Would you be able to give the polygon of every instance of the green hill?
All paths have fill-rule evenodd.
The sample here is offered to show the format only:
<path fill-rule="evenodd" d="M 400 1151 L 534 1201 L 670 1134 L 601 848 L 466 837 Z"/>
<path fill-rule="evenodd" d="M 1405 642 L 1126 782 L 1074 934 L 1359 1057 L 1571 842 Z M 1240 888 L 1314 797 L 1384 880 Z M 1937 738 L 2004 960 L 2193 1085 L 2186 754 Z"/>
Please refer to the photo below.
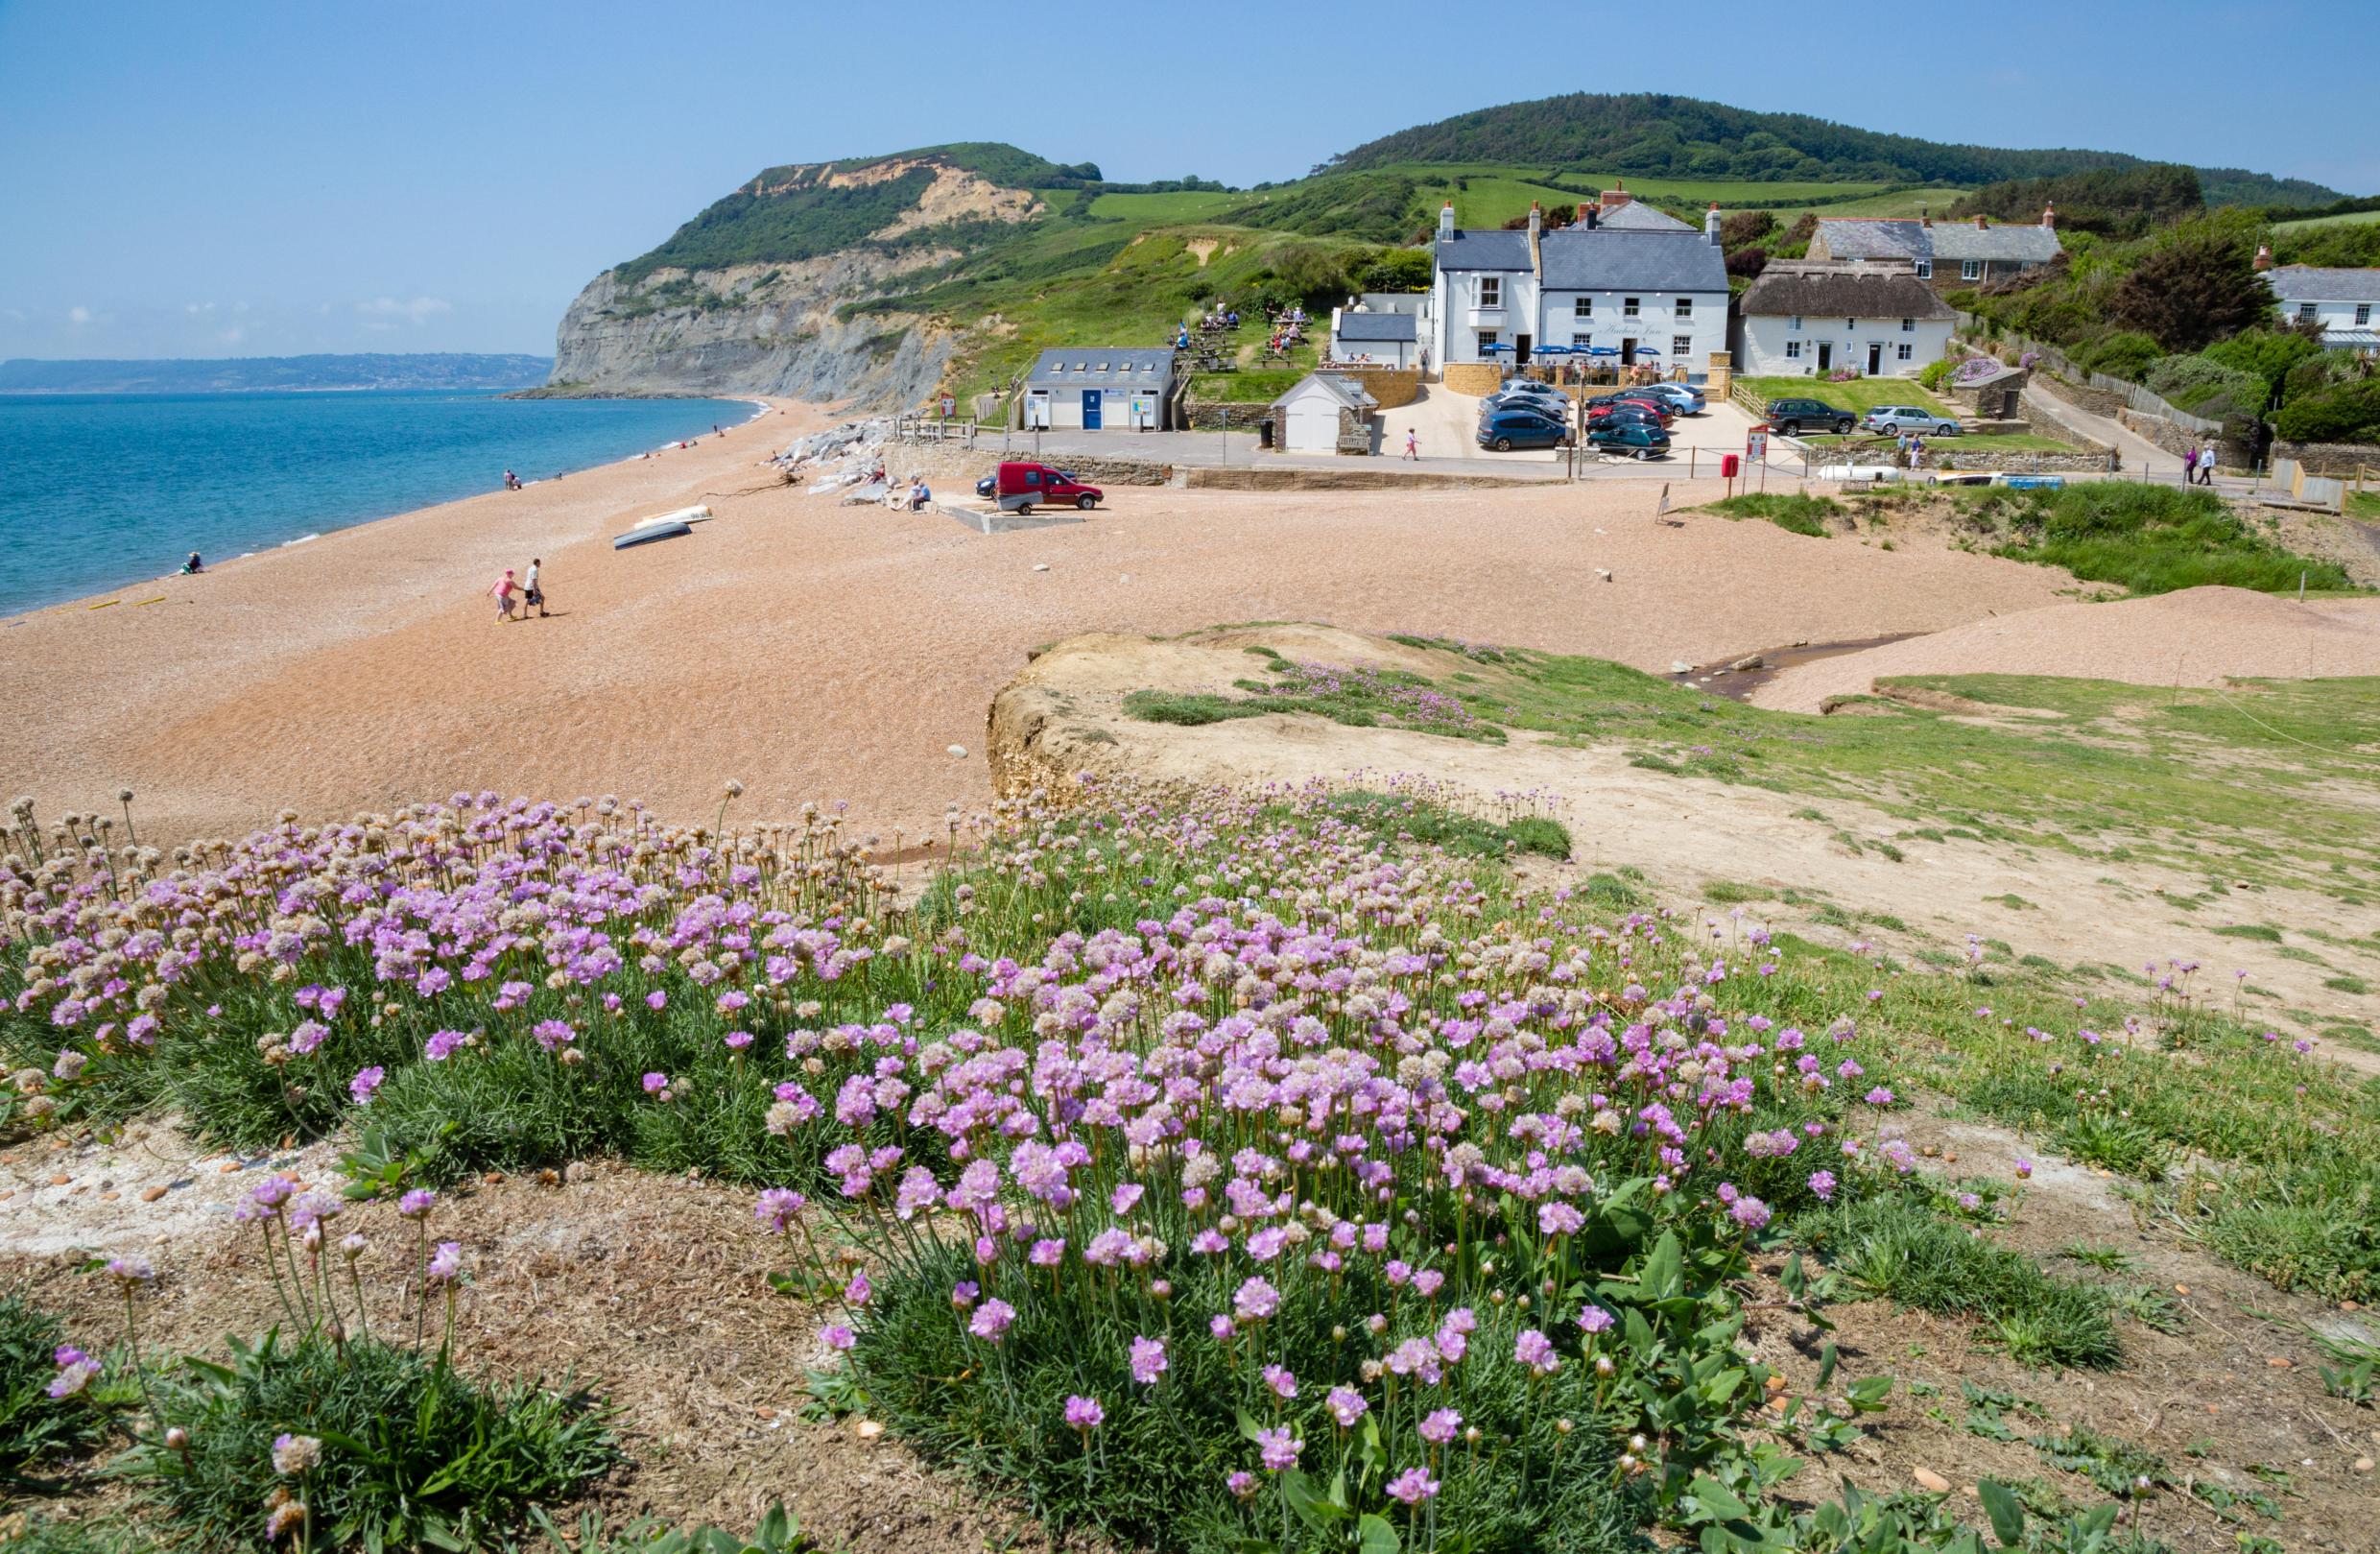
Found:
<path fill-rule="evenodd" d="M 1578 93 L 1484 108 L 1381 137 L 1342 154 L 1317 171 L 1359 171 L 1408 162 L 1511 162 L 1571 167 L 1623 175 L 1715 179 L 1919 181 L 1977 184 L 2144 165 L 2141 158 L 2119 153 L 2073 149 L 2013 150 L 1949 144 L 1863 130 L 1802 114 L 1766 113 L 1669 95 Z M 2233 170 L 2207 170 L 2209 203 L 2323 204 L 2340 196 L 2316 184 Z"/>

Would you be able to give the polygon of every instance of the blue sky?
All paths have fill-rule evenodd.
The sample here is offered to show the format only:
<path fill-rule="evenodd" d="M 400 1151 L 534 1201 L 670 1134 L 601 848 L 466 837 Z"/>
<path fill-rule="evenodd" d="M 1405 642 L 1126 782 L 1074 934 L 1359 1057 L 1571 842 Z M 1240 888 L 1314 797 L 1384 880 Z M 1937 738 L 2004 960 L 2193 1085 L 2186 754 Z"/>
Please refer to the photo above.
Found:
<path fill-rule="evenodd" d="M 1904 26 L 1859 21 L 1872 12 L 1707 3 L 1560 12 L 1529 7 L 1482 27 L 1489 7 L 1381 0 L 1363 6 L 1223 0 L 1183 10 L 1052 0 L 999 6 L 545 3 L 314 4 L 0 0 L 0 357 L 270 354 L 365 349 L 550 351 L 554 323 L 576 290 L 603 267 L 636 254 L 760 167 L 962 139 L 1005 139 L 1059 161 L 1095 160 L 1114 179 L 1202 175 L 1239 184 L 1291 176 L 1370 136 L 1478 107 L 1571 90 L 1661 90 L 1944 140 L 2093 148 L 2307 177 L 2360 195 L 2380 190 L 2380 116 L 2372 95 L 2313 71 L 2316 60 L 2370 55 L 2375 34 L 2368 3 L 2006 5 L 1967 17 L 1918 8 Z M 1526 14 L 1548 40 L 1519 46 Z"/>

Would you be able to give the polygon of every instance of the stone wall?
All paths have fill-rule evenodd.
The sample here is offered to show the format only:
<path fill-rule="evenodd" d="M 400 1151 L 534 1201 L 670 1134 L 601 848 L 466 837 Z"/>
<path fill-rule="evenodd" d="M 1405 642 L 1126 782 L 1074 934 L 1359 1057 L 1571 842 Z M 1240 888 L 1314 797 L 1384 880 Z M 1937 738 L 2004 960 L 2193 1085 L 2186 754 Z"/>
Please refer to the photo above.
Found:
<path fill-rule="evenodd" d="M 2117 456 L 2110 450 L 1969 452 L 1956 447 L 1949 439 L 1930 443 L 1918 475 L 1946 470 L 2018 473 L 2106 473 L 2117 468 Z M 1897 461 L 1894 448 L 1839 447 L 1811 448 L 1809 455 L 1813 467 L 1838 464 L 1858 468 L 1895 466 Z"/>
<path fill-rule="evenodd" d="M 2369 444 L 2311 443 L 2277 441 L 2271 447 L 2271 456 L 2276 464 L 2282 460 L 2292 460 L 2310 474 L 2344 478 L 2351 482 L 2361 468 L 2380 471 L 2380 446 Z"/>
<path fill-rule="evenodd" d="M 2128 429 L 2178 458 L 2190 448 L 2203 446 L 2207 439 L 2203 434 L 2186 430 L 2162 418 L 2126 407 L 2116 412 L 2116 418 Z M 2255 464 L 2255 450 L 2246 441 L 2225 437 L 2216 440 L 2218 467 L 2248 470 Z"/>
<path fill-rule="evenodd" d="M 1368 461 L 1340 468 L 1261 464 L 1251 466 L 1192 466 L 1185 471 L 1185 485 L 1191 490 L 1473 490 L 1552 485 L 1551 481 L 1528 477 L 1404 472 L 1393 461 Z"/>
<path fill-rule="evenodd" d="M 1368 413 L 1342 406 L 1338 418 L 1338 432 L 1335 447 L 1336 452 L 1342 455 L 1368 456 L 1373 450 L 1372 419 Z"/>
<path fill-rule="evenodd" d="M 967 448 L 960 444 L 887 444 L 882 452 L 887 475 L 903 482 L 913 473 L 922 473 L 940 495 L 961 494 L 979 479 L 992 473 L 1004 459 L 1032 461 L 1030 446 L 1004 453 L 995 445 Z M 1162 461 L 1107 455 L 1081 456 L 1052 454 L 1041 461 L 1070 471 L 1090 484 L 1104 486 L 1164 486 L 1173 480 L 1175 466 Z"/>
<path fill-rule="evenodd" d="M 1441 379 L 1450 392 L 1476 397 L 1483 397 L 1495 392 L 1502 385 L 1504 374 L 1501 366 L 1491 363 L 1458 364 L 1447 364 Z"/>
<path fill-rule="evenodd" d="M 1270 402 L 1205 401 L 1186 399 L 1181 403 L 1178 430 L 1214 431 L 1226 429 L 1226 413 L 1229 431 L 1253 431 L 1259 421 L 1270 418 L 1273 413 Z"/>
<path fill-rule="evenodd" d="M 1392 409 L 1410 404 L 1418 396 L 1423 375 L 1417 369 L 1369 368 L 1334 368 L 1329 370 L 1331 375 L 1348 378 L 1360 384 L 1375 400 L 1381 409 Z"/>

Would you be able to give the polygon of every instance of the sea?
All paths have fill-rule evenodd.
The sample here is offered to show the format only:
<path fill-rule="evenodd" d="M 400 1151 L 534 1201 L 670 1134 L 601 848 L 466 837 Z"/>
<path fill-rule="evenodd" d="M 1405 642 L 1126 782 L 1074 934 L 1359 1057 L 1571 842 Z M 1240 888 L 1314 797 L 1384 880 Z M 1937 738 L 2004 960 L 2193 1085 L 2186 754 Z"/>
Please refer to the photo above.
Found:
<path fill-rule="evenodd" d="M 415 391 L 276 394 L 0 395 L 0 616 L 92 595 L 175 571 L 194 549 L 207 563 L 316 538 L 328 531 L 500 488 L 507 467 L 528 483 L 622 459 L 755 416 L 753 401 L 695 399 L 507 399 L 492 392 Z"/>

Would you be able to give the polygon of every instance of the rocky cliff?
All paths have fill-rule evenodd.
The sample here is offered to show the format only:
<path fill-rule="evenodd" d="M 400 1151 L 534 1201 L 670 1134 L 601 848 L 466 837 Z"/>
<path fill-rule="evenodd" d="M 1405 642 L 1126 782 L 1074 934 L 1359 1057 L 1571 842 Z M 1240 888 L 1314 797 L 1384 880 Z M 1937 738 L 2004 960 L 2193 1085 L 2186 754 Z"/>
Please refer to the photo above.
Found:
<path fill-rule="evenodd" d="M 652 253 L 596 275 L 570 305 L 559 327 L 551 389 L 583 394 L 775 394 L 816 400 L 851 400 L 868 409 L 906 409 L 935 391 L 956 338 L 918 314 L 865 308 L 1008 230 L 1045 215 L 1047 205 L 1030 190 L 1006 186 L 966 164 L 960 147 L 851 163 L 773 168 L 706 210 Z"/>

